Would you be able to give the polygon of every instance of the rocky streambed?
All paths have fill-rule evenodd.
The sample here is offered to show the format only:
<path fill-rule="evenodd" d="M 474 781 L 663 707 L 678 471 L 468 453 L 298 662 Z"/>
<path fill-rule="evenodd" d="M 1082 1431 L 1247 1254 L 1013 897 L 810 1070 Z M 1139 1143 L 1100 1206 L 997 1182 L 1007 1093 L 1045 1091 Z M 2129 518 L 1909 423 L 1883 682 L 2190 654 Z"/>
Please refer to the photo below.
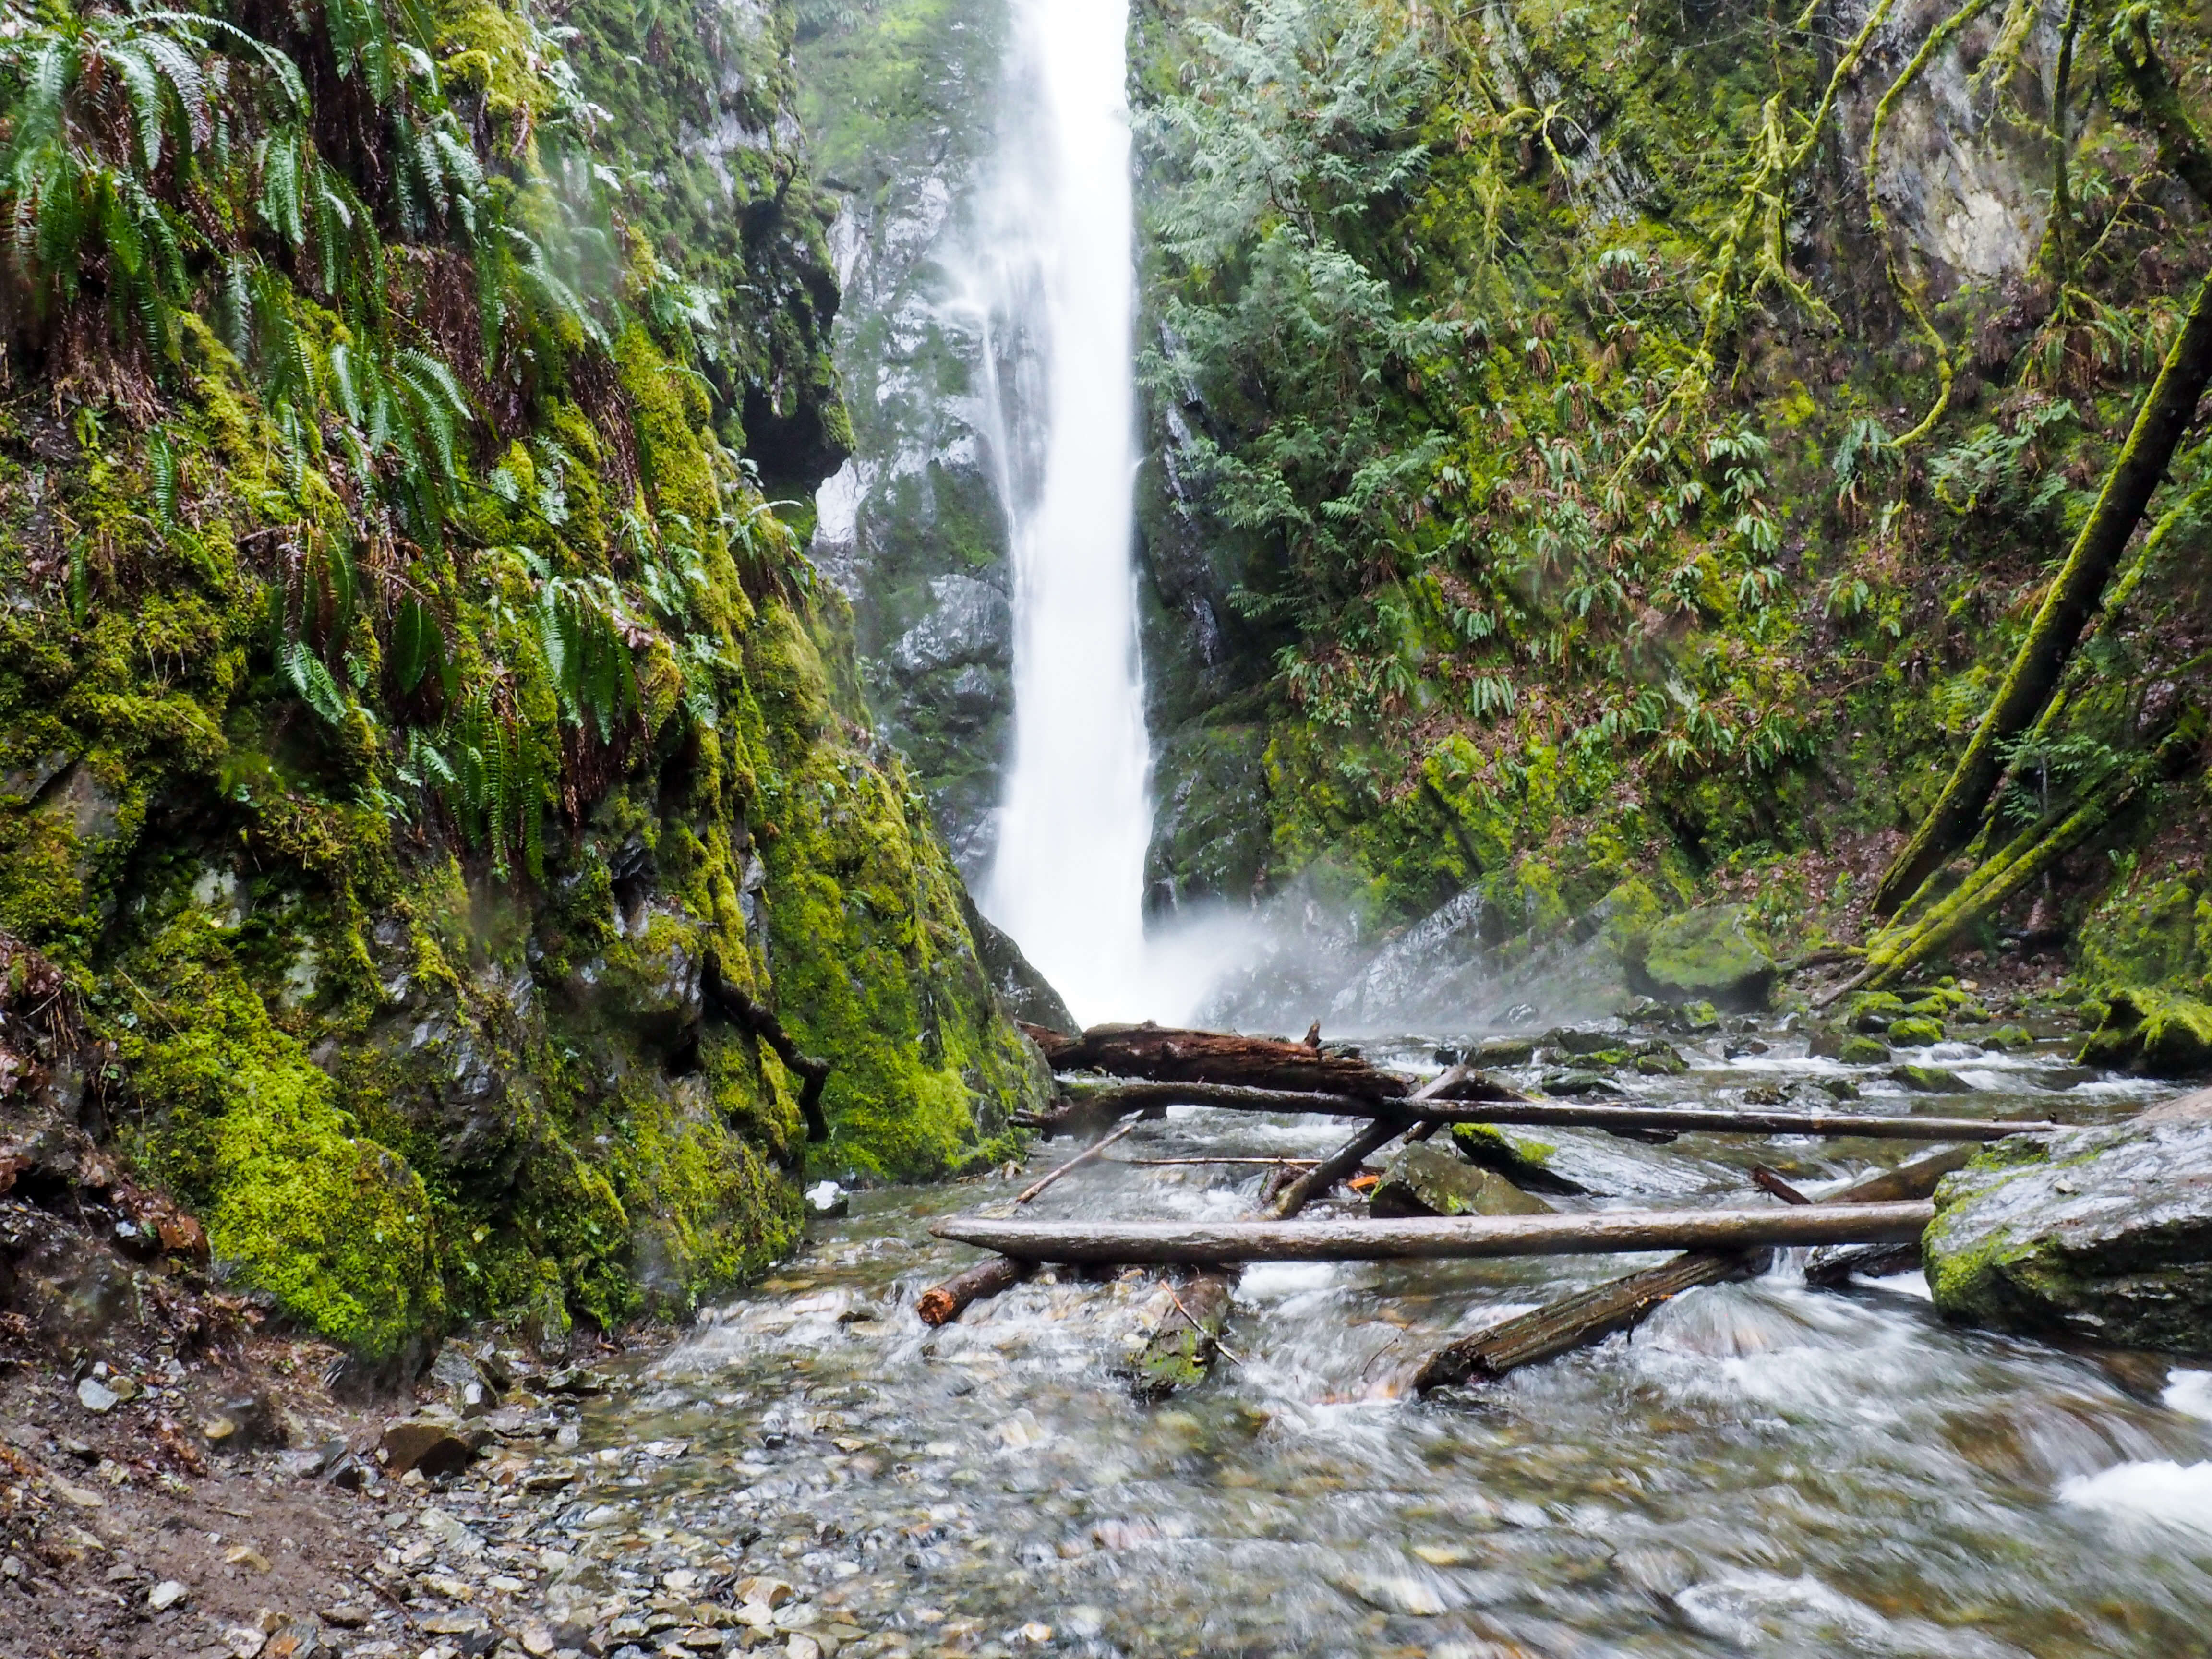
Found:
<path fill-rule="evenodd" d="M 146 1653 L 648 1656 L 769 1650 L 796 1659 L 904 1654 L 1727 1655 L 2169 1656 L 2192 1651 L 2212 1607 L 2212 1369 L 2136 1352 L 2077 1351 L 1947 1323 L 1915 1271 L 1812 1288 L 1797 1258 L 1680 1297 L 1632 1334 L 1486 1387 L 1413 1398 L 1407 1383 L 1425 1352 L 1457 1335 L 1649 1259 L 1253 1267 L 1239 1278 L 1223 1354 L 1203 1384 L 1146 1405 L 1116 1371 L 1125 1354 L 1176 1316 L 1174 1286 L 1135 1271 L 1091 1279 L 1049 1271 L 934 1331 L 910 1311 L 915 1293 L 969 1257 L 927 1235 L 936 1215 L 1006 1202 L 1018 1185 L 1006 1176 L 939 1188 L 866 1191 L 781 1273 L 665 1346 L 554 1373 L 517 1355 L 447 1353 L 409 1427 L 368 1418 L 323 1444 L 234 1456 L 240 1476 L 330 1507 L 332 1587 L 276 1589 L 289 1555 L 258 1535 L 272 1577 L 196 1542 L 220 1577 L 152 1612 L 150 1583 L 125 1585 Z M 1540 1042 L 1507 1075 L 1591 1069 L 1626 1097 L 1714 1103 L 1799 1097 L 1881 1109 L 2120 1122 L 2172 1090 L 2076 1068 L 2059 1042 L 1942 1043 L 1919 1051 L 1966 1092 L 1924 1096 L 1882 1061 L 1811 1054 L 1810 1034 L 1731 1022 L 1568 1055 Z M 1344 1138 L 1340 1124 L 1176 1108 L 1038 1199 L 1041 1215 L 1226 1218 L 1253 1207 L 1263 1166 L 1155 1160 L 1313 1156 Z M 1810 1190 L 1916 1151 L 1892 1142 L 1685 1137 L 1659 1146 L 1561 1130 L 1515 1149 L 1584 1192 L 1551 1202 L 1742 1203 L 1761 1162 Z M 1370 1052 L 1433 1070 L 1433 1039 Z M 1637 1047 L 1658 1039 L 1681 1064 L 1638 1068 Z"/>

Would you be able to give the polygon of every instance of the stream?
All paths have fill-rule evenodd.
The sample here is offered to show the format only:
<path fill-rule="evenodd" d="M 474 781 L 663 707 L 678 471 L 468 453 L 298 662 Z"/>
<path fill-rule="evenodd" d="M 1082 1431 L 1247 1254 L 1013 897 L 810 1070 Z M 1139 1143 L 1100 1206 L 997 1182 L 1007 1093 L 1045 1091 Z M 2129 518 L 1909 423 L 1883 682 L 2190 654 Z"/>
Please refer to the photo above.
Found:
<path fill-rule="evenodd" d="M 867 1191 L 775 1277 L 710 1315 L 677 1346 L 635 1364 L 585 1413 L 580 1455 L 602 1449 L 610 1476 L 573 1495 L 560 1522 L 576 1540 L 551 1593 L 580 1599 L 741 1571 L 790 1583 L 804 1611 L 785 1619 L 826 1653 L 1397 1654 L 1505 1659 L 1516 1656 L 2173 1656 L 2203 1652 L 2212 1585 L 2212 1378 L 1947 1327 L 1917 1273 L 1816 1291 L 1786 1253 L 1759 1279 L 1692 1291 L 1632 1334 L 1480 1390 L 1413 1399 L 1406 1381 L 1425 1352 L 1459 1333 L 1657 1258 L 1249 1267 L 1212 1378 L 1159 1406 L 1137 1404 L 1109 1366 L 1161 1292 L 1133 1269 L 1106 1283 L 1048 1273 L 934 1331 L 915 1318 L 913 1297 L 974 1255 L 928 1237 L 933 1216 L 1009 1202 L 1018 1183 L 1006 1175 L 944 1187 Z M 1030 1206 L 1041 1217 L 1230 1218 L 1251 1212 L 1263 1170 L 1249 1165 L 1143 1167 L 1136 1158 L 1319 1154 L 1350 1133 L 1341 1122 L 1176 1108 Z M 1745 1172 L 1759 1160 L 1810 1186 L 1912 1155 L 1911 1144 L 1688 1136 L 1662 1148 L 1573 1132 L 1553 1133 L 1553 1166 L 1604 1195 L 1561 1204 L 1756 1202 Z M 1933 1054 L 1976 1089 L 1972 1097 L 1909 1097 L 1875 1070 L 1854 1073 L 1866 1107 L 2102 1121 L 2141 1109 L 2159 1085 L 2075 1074 L 2049 1044 L 2002 1057 L 1951 1044 Z M 1718 1104 L 1850 1069 L 1805 1056 L 1802 1040 L 1768 1032 L 1769 1052 L 1724 1059 L 1722 1040 L 1682 1044 L 1689 1076 L 1621 1080 L 1636 1096 Z M 1368 1045 L 1371 1059 L 1432 1073 L 1434 1040 Z M 1071 1155 L 1064 1140 L 1039 1147 L 1030 1177 Z"/>

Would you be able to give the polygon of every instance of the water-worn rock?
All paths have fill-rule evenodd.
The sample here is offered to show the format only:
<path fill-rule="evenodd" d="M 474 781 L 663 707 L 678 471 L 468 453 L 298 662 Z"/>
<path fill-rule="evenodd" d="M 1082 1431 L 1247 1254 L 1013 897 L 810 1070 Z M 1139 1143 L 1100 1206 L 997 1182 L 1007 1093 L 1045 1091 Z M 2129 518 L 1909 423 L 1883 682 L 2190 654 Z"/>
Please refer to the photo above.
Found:
<path fill-rule="evenodd" d="M 1630 939 L 1624 959 L 1631 988 L 1640 994 L 1671 1001 L 1709 1000 L 1723 1010 L 1745 1011 L 1765 1007 L 1779 969 L 1762 942 L 1753 933 L 1744 906 L 1705 906 L 1657 923 L 1648 933 Z"/>
<path fill-rule="evenodd" d="M 1936 1094 L 1960 1094 L 1971 1092 L 1971 1086 L 1954 1073 L 1942 1067 L 1915 1064 L 1905 1064 L 1893 1067 L 1888 1074 L 1892 1079 L 1916 1092 Z"/>
<path fill-rule="evenodd" d="M 2084 1063 L 2119 1067 L 2152 1076 L 2179 1078 L 2212 1070 L 2212 1006 L 2194 999 L 2152 988 L 2126 988 L 2112 994 L 2105 1018 L 2083 1043 L 2079 1057 Z"/>
<path fill-rule="evenodd" d="M 1447 1145 L 1433 1139 L 1407 1143 L 1390 1159 L 1370 1200 L 1370 1213 L 1378 1218 L 1424 1216 L 1509 1215 L 1544 1212 L 1550 1207 L 1497 1173 L 1468 1162 Z"/>
<path fill-rule="evenodd" d="M 1525 1192 L 1577 1195 L 1589 1190 L 1580 1183 L 1554 1171 L 1548 1164 L 1553 1147 L 1522 1133 L 1487 1124 L 1459 1124 L 1451 1129 L 1452 1139 L 1462 1157 L 1470 1163 L 1498 1175 Z"/>
<path fill-rule="evenodd" d="M 380 1446 L 386 1455 L 386 1472 L 394 1477 L 418 1468 L 427 1477 L 453 1473 L 465 1467 L 472 1455 L 470 1446 L 442 1424 L 408 1419 L 391 1425 L 384 1432 Z"/>
<path fill-rule="evenodd" d="M 2014 1137 L 1988 1150 L 1938 1188 L 1936 1216 L 1923 1239 L 1929 1279 L 1938 1308 L 1953 1318 L 2014 1330 L 2174 1352 L 2212 1353 L 2212 1123 L 2198 1110 L 2154 1112 L 2124 1126 L 2063 1130 L 2045 1137 Z"/>

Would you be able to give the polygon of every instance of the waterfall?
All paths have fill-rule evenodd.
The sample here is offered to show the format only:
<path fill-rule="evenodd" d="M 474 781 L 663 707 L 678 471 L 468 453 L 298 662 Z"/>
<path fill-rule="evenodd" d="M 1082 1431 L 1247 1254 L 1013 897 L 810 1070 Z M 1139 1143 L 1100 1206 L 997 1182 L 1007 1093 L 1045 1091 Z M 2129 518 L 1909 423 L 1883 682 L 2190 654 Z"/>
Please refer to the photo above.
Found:
<path fill-rule="evenodd" d="M 984 402 L 1010 532 L 1014 585 L 1014 743 L 982 903 L 1085 1020 L 1163 1013 L 1159 987 L 1149 983 L 1141 896 L 1152 811 L 1132 563 L 1135 413 L 1133 379 L 1133 255 L 1130 137 L 1125 92 L 1127 0 L 1015 0 L 996 167 L 969 288 L 986 331 Z"/>

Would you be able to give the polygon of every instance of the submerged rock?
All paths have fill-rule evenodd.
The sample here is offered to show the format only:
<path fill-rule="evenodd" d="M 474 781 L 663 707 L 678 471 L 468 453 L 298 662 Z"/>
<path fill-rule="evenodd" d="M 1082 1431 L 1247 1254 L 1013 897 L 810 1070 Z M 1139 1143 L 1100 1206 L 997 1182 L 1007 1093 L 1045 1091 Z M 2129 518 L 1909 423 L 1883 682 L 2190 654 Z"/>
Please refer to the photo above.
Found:
<path fill-rule="evenodd" d="M 1631 940 L 1624 959 L 1631 988 L 1642 994 L 1676 1002 L 1707 1000 L 1723 1009 L 1741 1011 L 1765 1008 L 1780 969 L 1753 931 L 1744 906 L 1705 906 L 1657 923 L 1649 933 Z"/>
<path fill-rule="evenodd" d="M 1927 1272 L 1936 1304 L 1948 1317 L 2025 1333 L 2184 1353 L 2212 1352 L 2212 1097 L 2203 1091 L 2118 1127 L 2070 1129 L 2001 1141 L 1942 1183 L 1936 1194 L 1937 1214 L 1923 1237 Z"/>
<path fill-rule="evenodd" d="M 1378 1218 L 1476 1215 L 1511 1215 L 1544 1212 L 1551 1207 L 1492 1170 L 1468 1162 L 1449 1148 L 1433 1140 L 1407 1142 L 1391 1159 L 1370 1199 L 1370 1213 Z"/>

